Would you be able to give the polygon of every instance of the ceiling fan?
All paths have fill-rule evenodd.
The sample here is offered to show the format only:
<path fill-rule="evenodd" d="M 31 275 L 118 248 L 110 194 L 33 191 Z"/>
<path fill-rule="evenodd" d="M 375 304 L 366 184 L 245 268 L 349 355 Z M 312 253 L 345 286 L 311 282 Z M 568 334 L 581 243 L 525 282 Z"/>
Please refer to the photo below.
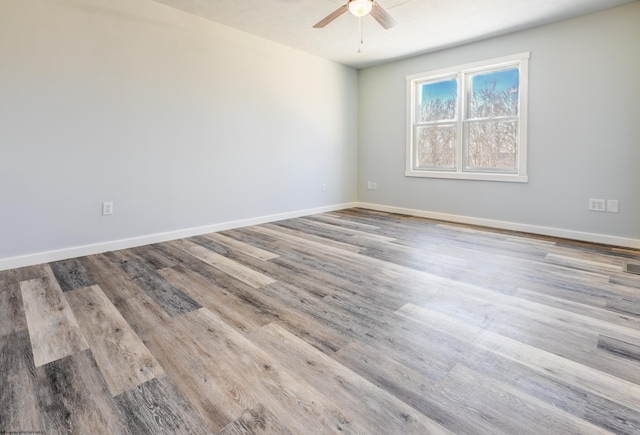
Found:
<path fill-rule="evenodd" d="M 336 19 L 348 11 L 357 17 L 363 17 L 369 14 L 385 29 L 388 29 L 394 26 L 396 22 L 378 3 L 373 0 L 347 0 L 347 3 L 334 11 L 313 26 L 315 28 L 322 28 Z"/>

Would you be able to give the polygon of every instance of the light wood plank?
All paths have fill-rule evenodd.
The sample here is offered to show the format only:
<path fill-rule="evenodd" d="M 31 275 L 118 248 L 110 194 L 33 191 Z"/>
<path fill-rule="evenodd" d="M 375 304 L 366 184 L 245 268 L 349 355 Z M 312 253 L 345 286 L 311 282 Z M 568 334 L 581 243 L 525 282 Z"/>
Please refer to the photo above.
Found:
<path fill-rule="evenodd" d="M 161 275 L 188 294 L 202 305 L 212 311 L 217 313 L 224 318 L 227 323 L 242 331 L 249 332 L 267 324 L 272 318 L 255 307 L 198 275 L 183 268 L 177 266 L 173 268 L 159 269 Z"/>
<path fill-rule="evenodd" d="M 203 236 L 206 238 L 231 249 L 233 249 L 260 260 L 267 261 L 279 257 L 279 255 L 232 238 L 220 233 L 214 233 Z"/>
<path fill-rule="evenodd" d="M 603 372 L 508 338 L 448 317 L 432 310 L 411 304 L 407 304 L 397 311 L 398 314 L 422 323 L 432 328 L 440 330 L 464 340 L 468 340 L 476 346 L 515 361 L 527 367 L 570 384 L 579 386 L 584 389 L 621 405 L 640 412 L 640 385 L 619 378 Z"/>
<path fill-rule="evenodd" d="M 177 243 L 193 256 L 219 269 L 256 289 L 276 282 L 276 280 L 260 273 L 243 265 L 189 241 L 184 240 Z"/>
<path fill-rule="evenodd" d="M 382 389 L 369 382 L 275 324 L 270 324 L 249 335 L 253 341 L 276 358 L 281 365 L 309 381 L 314 388 L 332 398 L 337 406 L 371 433 L 402 433 L 406 434 L 451 433 L 434 421 L 426 417 Z"/>
<path fill-rule="evenodd" d="M 330 223 L 322 222 L 306 218 L 301 218 L 299 221 L 310 227 L 328 231 L 334 234 L 339 233 L 343 233 L 349 236 L 358 236 L 364 239 L 371 239 L 386 242 L 393 242 L 397 240 L 395 238 L 382 235 L 371 232 L 365 231 L 342 227 L 342 226 Z"/>
<path fill-rule="evenodd" d="M 92 286 L 86 288 L 70 291 L 64 294 L 75 315 L 110 391 L 113 396 L 135 387 L 164 373 L 160 365 L 126 321 L 98 286 Z"/>
<path fill-rule="evenodd" d="M 458 415 L 465 415 L 467 420 L 474 423 L 474 432 L 524 434 L 538 435 L 542 433 L 581 434 L 611 434 L 612 432 L 599 427 L 509 386 L 482 375 L 460 364 L 454 367 L 431 394 L 436 397 L 442 397 L 448 408 Z M 491 392 L 492 399 L 489 403 L 486 399 L 487 392 Z"/>
<path fill-rule="evenodd" d="M 25 281 L 20 282 L 21 291 L 33 354 L 36 367 L 56 360 L 88 348 L 88 345 L 80 329 L 76 319 L 68 304 L 58 284 L 50 277 Z"/>
<path fill-rule="evenodd" d="M 291 372 L 261 347 L 250 341 L 248 337 L 232 329 L 213 313 L 206 309 L 202 309 L 178 319 L 198 338 L 198 342 L 209 350 L 216 367 L 215 377 L 233 393 L 233 397 L 244 410 L 241 420 L 245 419 L 247 411 L 252 415 L 258 412 L 266 414 L 267 419 L 271 414 L 279 421 L 286 421 L 287 427 L 295 433 L 305 433 L 310 431 L 310 427 L 318 431 L 338 433 L 369 433 L 371 428 L 358 421 L 354 421 L 335 401 L 333 395 L 327 396 L 314 387 L 306 378 Z"/>

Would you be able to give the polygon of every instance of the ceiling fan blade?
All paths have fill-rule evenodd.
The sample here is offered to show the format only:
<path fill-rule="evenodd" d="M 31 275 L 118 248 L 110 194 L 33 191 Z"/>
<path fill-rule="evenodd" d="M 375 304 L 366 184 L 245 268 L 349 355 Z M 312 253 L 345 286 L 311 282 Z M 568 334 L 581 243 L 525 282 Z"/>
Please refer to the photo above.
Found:
<path fill-rule="evenodd" d="M 388 29 L 396 25 L 396 21 L 377 3 L 374 2 L 374 5 L 370 13 L 373 17 L 383 28 Z"/>
<path fill-rule="evenodd" d="M 326 26 L 326 25 L 330 23 L 343 14 L 348 11 L 348 6 L 345 4 L 337 9 L 326 17 L 317 23 L 312 27 L 317 28 L 322 28 Z"/>

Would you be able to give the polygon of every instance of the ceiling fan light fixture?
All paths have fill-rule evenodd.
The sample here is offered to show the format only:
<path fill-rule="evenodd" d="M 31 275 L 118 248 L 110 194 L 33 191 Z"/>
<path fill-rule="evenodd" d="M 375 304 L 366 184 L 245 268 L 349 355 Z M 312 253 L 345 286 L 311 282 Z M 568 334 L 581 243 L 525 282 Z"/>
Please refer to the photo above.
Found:
<path fill-rule="evenodd" d="M 373 7 L 373 1 L 369 0 L 351 0 L 348 4 L 349 11 L 356 17 L 361 17 L 365 16 L 370 13 Z"/>

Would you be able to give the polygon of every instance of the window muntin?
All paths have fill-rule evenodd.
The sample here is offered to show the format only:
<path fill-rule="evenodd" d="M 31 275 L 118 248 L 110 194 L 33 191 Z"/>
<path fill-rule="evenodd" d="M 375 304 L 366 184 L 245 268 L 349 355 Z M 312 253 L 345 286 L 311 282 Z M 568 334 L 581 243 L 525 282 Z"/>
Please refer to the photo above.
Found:
<path fill-rule="evenodd" d="M 528 53 L 460 67 L 407 77 L 408 87 L 408 103 L 407 176 L 516 181 L 527 181 L 526 172 L 526 96 Z"/>

